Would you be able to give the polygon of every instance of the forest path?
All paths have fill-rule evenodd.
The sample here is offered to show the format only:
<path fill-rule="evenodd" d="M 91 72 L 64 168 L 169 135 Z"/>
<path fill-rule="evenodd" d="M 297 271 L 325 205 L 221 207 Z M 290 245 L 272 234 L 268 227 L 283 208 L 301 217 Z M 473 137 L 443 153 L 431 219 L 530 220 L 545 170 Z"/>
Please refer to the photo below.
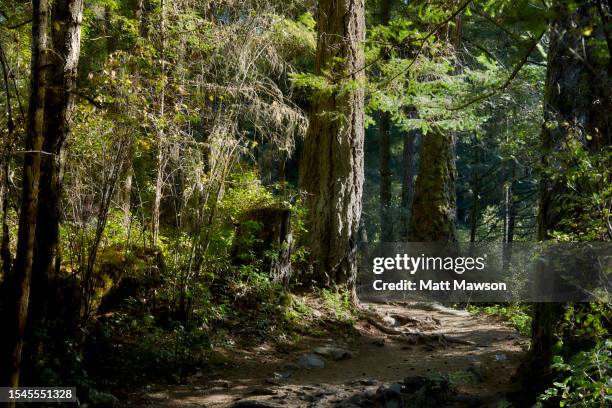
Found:
<path fill-rule="evenodd" d="M 340 333 L 334 338 L 306 338 L 297 347 L 287 350 L 265 344 L 255 346 L 250 350 L 234 351 L 227 359 L 227 366 L 213 368 L 205 374 L 200 373 L 188 379 L 187 384 L 175 386 L 151 386 L 131 400 L 139 407 L 343 407 L 497 407 L 507 393 L 513 391 L 510 377 L 515 371 L 528 343 L 515 329 L 490 316 L 474 315 L 440 306 L 422 307 L 396 305 L 366 304 L 367 308 L 383 318 L 382 325 L 372 319 L 359 320 L 356 325 L 359 336 Z M 404 336 L 392 333 L 398 329 L 405 332 L 417 332 L 421 334 Z M 305 365 L 318 365 L 323 360 L 325 367 L 306 369 Z M 324 359 L 317 358 L 317 352 L 325 355 Z M 412 318 L 408 323 L 404 317 Z M 343 350 L 350 352 L 349 358 Z"/>

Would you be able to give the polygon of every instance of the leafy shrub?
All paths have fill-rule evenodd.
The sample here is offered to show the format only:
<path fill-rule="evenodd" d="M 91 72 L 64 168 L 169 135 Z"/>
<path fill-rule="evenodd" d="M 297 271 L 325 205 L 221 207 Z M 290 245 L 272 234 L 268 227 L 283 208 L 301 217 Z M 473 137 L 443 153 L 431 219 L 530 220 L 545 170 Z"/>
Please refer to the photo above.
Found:
<path fill-rule="evenodd" d="M 568 363 L 560 356 L 555 356 L 553 360 L 553 367 L 559 374 L 558 380 L 539 397 L 539 403 L 535 406 L 542 407 L 544 401 L 557 400 L 560 407 L 602 407 L 609 406 L 612 402 L 612 378 L 611 374 L 612 364 L 612 341 L 606 340 L 596 345 L 592 350 L 577 353 Z"/>
<path fill-rule="evenodd" d="M 478 306 L 472 305 L 468 306 L 468 311 L 472 313 L 483 313 L 499 317 L 507 321 L 523 335 L 525 336 L 529 336 L 531 331 L 531 316 L 529 312 L 529 306 L 525 305 L 516 304 L 502 305 L 496 304 L 491 306 Z"/>

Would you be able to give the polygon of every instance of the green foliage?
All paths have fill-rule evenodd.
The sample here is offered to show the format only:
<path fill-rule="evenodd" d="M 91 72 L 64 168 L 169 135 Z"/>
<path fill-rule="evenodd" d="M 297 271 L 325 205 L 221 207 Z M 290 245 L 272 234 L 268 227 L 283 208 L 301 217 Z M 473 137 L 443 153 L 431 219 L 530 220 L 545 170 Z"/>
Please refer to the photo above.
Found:
<path fill-rule="evenodd" d="M 231 222 L 237 222 L 240 214 L 249 209 L 274 205 L 278 202 L 277 197 L 274 197 L 271 191 L 262 185 L 259 177 L 256 171 L 243 171 L 231 175 L 228 182 L 231 187 L 225 192 L 220 208 L 229 218 Z"/>
<path fill-rule="evenodd" d="M 529 305 L 513 304 L 504 305 L 494 304 L 496 305 L 485 306 L 469 305 L 467 309 L 470 313 L 484 313 L 490 315 L 499 317 L 511 324 L 518 332 L 525 336 L 529 336 L 531 331 L 531 317 Z"/>
<path fill-rule="evenodd" d="M 299 65 L 305 68 L 309 61 L 313 60 L 316 49 L 316 40 L 315 21 L 311 12 L 306 12 L 294 20 L 289 19 L 282 16 L 277 16 L 275 31 L 272 31 L 273 38 L 277 41 L 278 46 L 286 55 L 297 59 Z"/>
<path fill-rule="evenodd" d="M 334 92 L 334 87 L 327 81 L 325 77 L 318 75 L 310 73 L 291 73 L 289 76 L 292 81 L 292 84 L 297 88 L 304 88 L 313 95 L 330 95 Z"/>
<path fill-rule="evenodd" d="M 325 303 L 326 307 L 334 313 L 336 319 L 342 322 L 346 322 L 350 323 L 354 322 L 356 312 L 354 304 L 351 301 L 351 295 L 346 289 L 339 292 L 324 288 L 319 290 L 319 294 Z"/>
<path fill-rule="evenodd" d="M 563 407 L 600 407 L 608 406 L 612 400 L 612 384 L 611 380 L 612 360 L 612 344 L 609 331 L 611 314 L 610 304 L 600 303 L 581 303 L 566 306 L 564 315 L 558 327 L 559 340 L 555 348 L 556 354 L 553 358 L 553 366 L 555 377 L 552 386 L 545 390 L 538 398 L 538 407 L 547 406 L 551 403 Z"/>
<path fill-rule="evenodd" d="M 547 389 L 539 398 L 539 402 L 553 400 L 561 407 L 602 407 L 609 406 L 612 401 L 612 340 L 603 340 L 590 350 L 578 352 L 568 363 L 560 356 L 554 357 L 553 367 L 559 374 L 558 379 L 554 382 L 552 387 Z M 535 406 L 543 407 L 542 402 Z"/>
<path fill-rule="evenodd" d="M 586 303 L 582 304 L 570 305 L 565 308 L 564 318 L 561 325 L 561 329 L 567 331 L 571 337 L 569 339 L 570 343 L 572 337 L 581 341 L 592 341 L 609 336 L 609 330 L 612 317 L 612 305 L 604 303 Z"/>
<path fill-rule="evenodd" d="M 586 146 L 593 135 L 586 135 L 587 141 L 583 141 L 577 132 L 574 137 L 569 137 L 565 140 L 562 149 L 547 155 L 549 162 L 554 164 L 554 169 L 563 169 L 563 171 L 548 169 L 545 174 L 552 181 L 566 186 L 567 190 L 562 194 L 563 200 L 557 204 L 554 210 L 560 220 L 558 229 L 551 233 L 557 241 L 596 241 L 610 239 L 612 232 L 609 222 L 611 215 L 609 203 L 612 199 L 612 174 L 610 170 L 612 166 L 612 150 L 603 148 L 600 152 L 593 152 Z M 570 126 L 567 124 L 546 124 L 551 127 L 560 126 Z"/>

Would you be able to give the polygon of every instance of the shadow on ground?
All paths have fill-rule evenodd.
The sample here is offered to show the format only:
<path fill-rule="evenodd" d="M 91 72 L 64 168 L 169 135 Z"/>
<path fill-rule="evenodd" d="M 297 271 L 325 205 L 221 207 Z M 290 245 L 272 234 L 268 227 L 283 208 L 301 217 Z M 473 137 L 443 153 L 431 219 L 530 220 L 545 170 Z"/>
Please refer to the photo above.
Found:
<path fill-rule="evenodd" d="M 340 332 L 332 338 L 306 338 L 293 349 L 275 347 L 268 344 L 260 344 L 248 350 L 237 350 L 226 356 L 226 363 L 213 369 L 208 374 L 199 373 L 187 379 L 186 383 L 178 386 L 152 385 L 131 397 L 131 404 L 141 407 L 234 407 L 238 408 L 315 407 L 333 407 L 346 408 L 369 407 L 399 408 L 404 407 L 495 407 L 505 400 L 506 394 L 515 391 L 511 379 L 527 346 L 527 340 L 506 324 L 487 316 L 474 316 L 448 309 L 428 310 L 396 305 L 369 305 L 370 309 L 382 316 L 397 315 L 408 315 L 416 319 L 435 319 L 439 325 L 419 332 L 436 339 L 436 335 L 448 336 L 453 342 L 419 342 L 413 344 L 400 336 L 386 334 L 366 320 L 357 322 L 358 337 Z M 318 354 L 322 347 L 349 353 Z M 310 357 L 310 364 L 319 368 L 307 368 Z"/>

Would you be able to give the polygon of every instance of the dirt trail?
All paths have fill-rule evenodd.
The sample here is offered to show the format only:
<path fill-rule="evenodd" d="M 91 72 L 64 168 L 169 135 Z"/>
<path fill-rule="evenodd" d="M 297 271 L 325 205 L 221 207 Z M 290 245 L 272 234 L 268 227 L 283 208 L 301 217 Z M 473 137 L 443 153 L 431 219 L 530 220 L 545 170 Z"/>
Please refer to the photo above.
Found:
<path fill-rule="evenodd" d="M 339 334 L 336 338 L 303 340 L 297 349 L 283 350 L 262 344 L 252 350 L 237 352 L 230 357 L 231 364 L 190 378 L 188 384 L 177 386 L 152 386 L 133 397 L 134 404 L 141 407 L 290 407 L 357 407 L 378 406 L 388 408 L 405 406 L 496 407 L 512 389 L 510 378 L 527 346 L 527 341 L 512 328 L 488 316 L 472 316 L 464 312 L 441 307 L 423 308 L 376 304 L 366 306 L 384 318 L 385 327 L 378 327 L 367 319 L 357 322 L 358 337 Z M 380 331 L 386 327 L 411 332 L 418 332 L 426 336 L 415 342 L 413 336 L 406 337 Z M 441 400 L 449 383 L 452 384 L 452 398 Z M 328 347 L 323 360 L 316 355 L 322 345 Z M 421 324 L 415 325 L 414 321 L 403 325 L 402 316 L 409 316 Z M 406 392 L 418 390 L 417 394 L 410 395 L 411 403 L 405 403 Z M 317 365 L 324 361 L 325 367 L 306 369 L 304 365 Z M 423 383 L 425 377 L 432 378 L 433 382 Z M 345 350 L 350 353 L 350 357 L 340 352 Z"/>

